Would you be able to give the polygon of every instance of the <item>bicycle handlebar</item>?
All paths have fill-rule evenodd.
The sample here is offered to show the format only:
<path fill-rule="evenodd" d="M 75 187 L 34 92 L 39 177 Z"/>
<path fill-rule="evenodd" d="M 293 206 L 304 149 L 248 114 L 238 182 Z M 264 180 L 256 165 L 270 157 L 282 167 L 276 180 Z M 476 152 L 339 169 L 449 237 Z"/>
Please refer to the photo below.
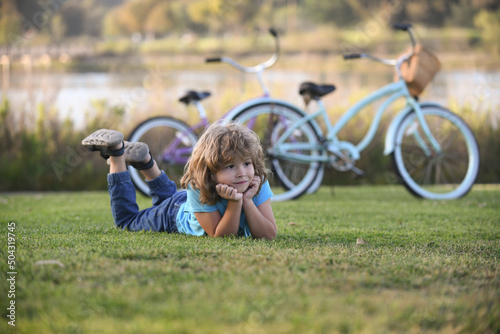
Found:
<path fill-rule="evenodd" d="M 215 58 L 207 58 L 206 61 L 207 63 L 212 62 L 221 62 L 221 58 L 219 57 Z"/>
<path fill-rule="evenodd" d="M 412 25 L 410 24 L 393 24 L 393 28 L 396 30 L 408 31 L 409 28 L 412 28 Z"/>
<path fill-rule="evenodd" d="M 280 48 L 278 34 L 273 28 L 269 29 L 269 33 L 274 37 L 275 41 L 275 51 L 273 55 L 266 61 L 252 67 L 245 66 L 240 64 L 234 60 L 228 57 L 208 58 L 206 60 L 207 63 L 214 62 L 224 62 L 243 72 L 248 73 L 257 73 L 262 71 L 265 69 L 270 67 L 275 64 L 279 56 Z"/>
<path fill-rule="evenodd" d="M 344 54 L 343 56 L 344 60 L 356 59 L 361 58 L 361 54 L 357 53 L 352 53 L 354 54 Z"/>
<path fill-rule="evenodd" d="M 409 34 L 412 45 L 412 51 L 408 53 L 402 55 L 396 59 L 388 59 L 376 57 L 369 54 L 361 53 L 344 54 L 343 56 L 345 60 L 364 58 L 368 58 L 375 61 L 380 62 L 387 65 L 395 66 L 399 67 L 403 62 L 410 58 L 414 54 L 415 50 L 416 42 L 413 30 L 412 28 L 412 24 L 393 24 L 393 29 L 398 30 L 405 31 Z"/>

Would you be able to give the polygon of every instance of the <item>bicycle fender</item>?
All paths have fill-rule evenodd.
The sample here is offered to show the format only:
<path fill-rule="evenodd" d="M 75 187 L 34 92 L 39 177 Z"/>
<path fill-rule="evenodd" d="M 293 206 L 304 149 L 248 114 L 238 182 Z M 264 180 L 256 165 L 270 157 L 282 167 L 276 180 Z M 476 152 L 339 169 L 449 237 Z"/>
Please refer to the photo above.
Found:
<path fill-rule="evenodd" d="M 391 122 L 386 133 L 384 151 L 383 155 L 389 155 L 394 151 L 396 139 L 396 132 L 399 127 L 406 116 L 412 112 L 413 112 L 413 107 L 409 106 L 402 111 L 398 114 L 394 118 Z M 418 104 L 421 107 L 438 107 L 443 108 L 443 106 L 439 104 L 432 102 L 423 102 Z"/>
<path fill-rule="evenodd" d="M 232 109 L 222 118 L 224 124 L 229 121 L 234 119 L 240 112 L 252 106 L 256 105 L 272 103 L 277 104 L 283 105 L 296 111 L 303 116 L 308 116 L 306 112 L 292 104 L 283 100 L 267 97 L 262 97 L 258 98 L 255 98 L 244 102 L 238 105 Z M 313 126 L 313 127 L 320 136 L 323 132 L 316 121 L 313 119 L 308 122 Z"/>

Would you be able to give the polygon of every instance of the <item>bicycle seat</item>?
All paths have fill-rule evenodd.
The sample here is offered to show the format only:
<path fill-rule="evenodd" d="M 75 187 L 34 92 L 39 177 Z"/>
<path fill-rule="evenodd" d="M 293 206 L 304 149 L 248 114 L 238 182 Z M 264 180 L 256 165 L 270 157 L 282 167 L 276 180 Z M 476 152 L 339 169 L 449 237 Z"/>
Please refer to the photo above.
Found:
<path fill-rule="evenodd" d="M 300 85 L 299 90 L 299 94 L 302 95 L 308 94 L 311 98 L 316 99 L 326 95 L 334 91 L 337 88 L 333 85 L 318 85 L 314 83 L 310 82 L 305 82 Z"/>
<path fill-rule="evenodd" d="M 187 105 L 193 101 L 200 101 L 210 96 L 212 94 L 211 93 L 206 91 L 202 92 L 200 92 L 189 90 L 185 95 L 180 98 L 179 97 L 179 101 L 186 104 Z"/>

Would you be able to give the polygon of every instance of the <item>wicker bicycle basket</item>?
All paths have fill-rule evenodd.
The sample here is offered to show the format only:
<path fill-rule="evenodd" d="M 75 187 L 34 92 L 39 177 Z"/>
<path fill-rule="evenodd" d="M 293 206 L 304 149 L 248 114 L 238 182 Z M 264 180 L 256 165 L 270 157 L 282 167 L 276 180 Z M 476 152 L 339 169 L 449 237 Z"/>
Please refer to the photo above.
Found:
<path fill-rule="evenodd" d="M 408 60 L 401 65 L 401 70 L 403 78 L 406 82 L 412 96 L 419 96 L 423 91 L 427 85 L 433 78 L 440 68 L 440 63 L 437 57 L 419 44 L 416 44 L 414 55 Z M 399 80 L 396 74 L 395 75 L 395 80 Z"/>

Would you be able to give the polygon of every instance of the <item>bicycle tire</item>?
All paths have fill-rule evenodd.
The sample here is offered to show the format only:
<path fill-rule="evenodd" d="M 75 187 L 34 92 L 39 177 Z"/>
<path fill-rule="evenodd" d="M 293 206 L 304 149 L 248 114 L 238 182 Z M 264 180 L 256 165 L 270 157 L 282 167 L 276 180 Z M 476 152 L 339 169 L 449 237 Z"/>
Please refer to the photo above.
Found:
<path fill-rule="evenodd" d="M 232 119 L 249 127 L 259 135 L 266 156 L 267 166 L 271 171 L 269 181 L 275 194 L 271 201 L 284 201 L 298 198 L 310 189 L 319 176 L 323 176 L 324 163 L 314 162 L 302 163 L 283 158 L 277 158 L 272 156 L 272 149 L 275 142 L 288 126 L 287 123 L 291 124 L 302 118 L 303 114 L 284 104 L 277 103 L 264 103 L 253 105 L 236 114 Z M 312 125 L 308 122 L 292 133 L 294 142 L 318 143 L 320 137 Z M 326 154 L 317 150 L 311 150 L 303 153 L 314 155 Z"/>
<path fill-rule="evenodd" d="M 169 178 L 175 182 L 178 188 L 180 187 L 180 180 L 184 171 L 184 167 L 190 156 L 198 138 L 188 125 L 181 121 L 170 117 L 156 117 L 147 120 L 138 125 L 132 132 L 128 140 L 132 142 L 143 142 L 148 145 L 151 153 L 161 170 L 165 171 Z M 128 167 L 132 180 L 137 190 L 146 196 L 150 196 L 150 192 L 146 182 L 141 173 L 131 166 Z"/>
<path fill-rule="evenodd" d="M 444 108 L 434 106 L 422 107 L 423 116 L 434 138 L 439 142 L 442 152 L 426 154 L 422 147 L 422 142 L 427 147 L 432 149 L 432 144 L 425 137 L 415 112 L 410 113 L 404 118 L 396 132 L 395 150 L 392 154 L 392 160 L 400 180 L 411 193 L 418 197 L 435 200 L 450 200 L 462 197 L 470 191 L 478 175 L 480 161 L 478 145 L 473 133 L 468 126 L 459 116 Z"/>

